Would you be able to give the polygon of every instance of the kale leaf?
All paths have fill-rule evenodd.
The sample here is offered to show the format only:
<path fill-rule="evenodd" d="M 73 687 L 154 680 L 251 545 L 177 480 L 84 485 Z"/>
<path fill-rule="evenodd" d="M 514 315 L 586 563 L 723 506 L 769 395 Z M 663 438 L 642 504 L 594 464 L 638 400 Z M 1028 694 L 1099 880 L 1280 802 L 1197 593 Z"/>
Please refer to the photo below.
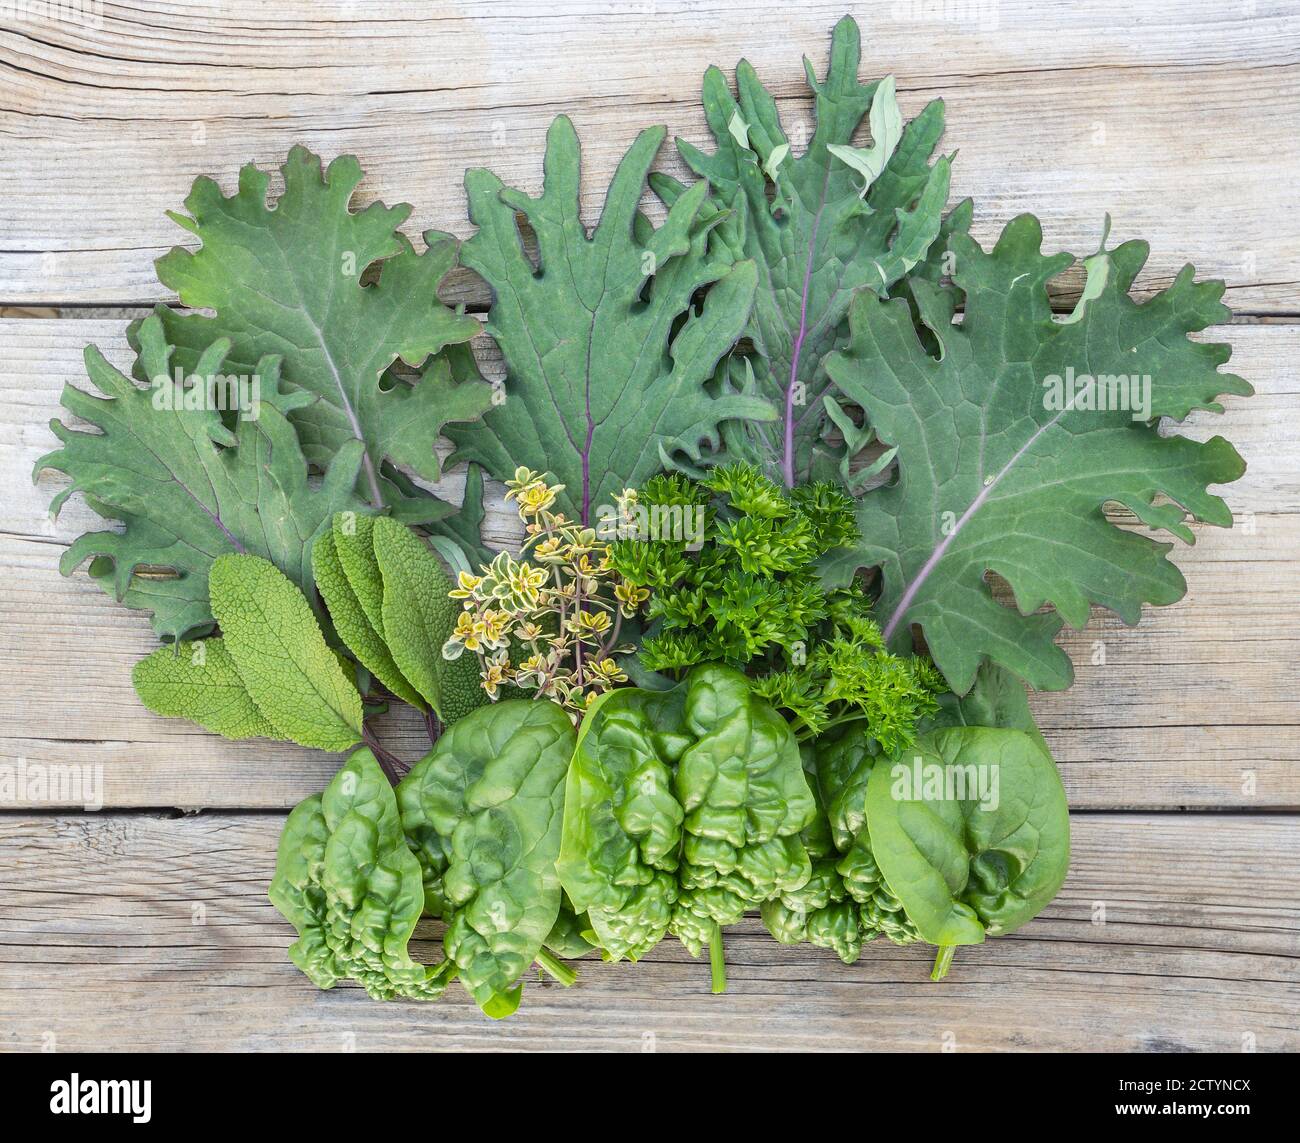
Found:
<path fill-rule="evenodd" d="M 1221 411 L 1217 396 L 1252 392 L 1244 380 L 1217 370 L 1230 355 L 1228 346 L 1193 342 L 1187 335 L 1228 319 L 1221 283 L 1196 283 L 1188 266 L 1171 286 L 1140 305 L 1128 293 L 1148 254 L 1145 243 L 1130 242 L 1087 258 L 1088 286 L 1071 316 L 1054 318 L 1045 285 L 1074 259 L 1040 254 L 1041 228 L 1031 215 L 1012 220 L 990 253 L 964 234 L 954 236 L 955 285 L 945 289 L 917 279 L 910 287 L 926 328 L 941 349 L 935 357 L 918 338 L 908 302 L 860 294 L 852 309 L 852 345 L 827 363 L 834 384 L 865 411 L 878 435 L 897 449 L 898 478 L 860 498 L 857 514 L 861 542 L 827 557 L 825 571 L 830 584 L 847 583 L 861 567 L 879 567 L 883 585 L 877 608 L 889 646 L 910 651 L 912 627 L 919 627 L 932 657 L 955 691 L 965 693 L 986 656 L 1039 689 L 1064 689 L 1073 677 L 1068 656 L 1052 642 L 1063 623 L 1083 627 L 1095 602 L 1136 624 L 1143 603 L 1168 604 L 1182 597 L 1187 585 L 1167 556 L 1170 546 L 1111 524 L 1103 510 L 1109 501 L 1129 508 L 1144 525 L 1193 541 L 1185 517 L 1230 527 L 1231 511 L 1206 486 L 1234 481 L 1245 469 L 1237 450 L 1219 436 L 1205 443 L 1159 431 L 1160 418 L 1182 421 L 1194 409 Z M 985 578 L 991 571 L 1011 585 L 1016 609 L 999 603 Z M 955 305 L 964 297 L 964 320 L 954 323 Z"/>
<path fill-rule="evenodd" d="M 774 403 L 780 418 L 737 427 L 731 449 L 778 475 L 788 488 L 809 477 L 815 450 L 832 451 L 824 442 L 830 382 L 824 367 L 827 355 L 847 342 L 846 312 L 854 295 L 866 290 L 883 296 L 929 253 L 941 233 L 942 211 L 948 195 L 950 158 L 929 161 L 943 129 L 943 103 L 935 100 L 904 128 L 891 78 L 864 84 L 859 81 L 860 39 L 856 21 L 846 16 L 834 29 L 827 75 L 820 81 L 806 58 L 805 72 L 816 103 L 816 129 L 797 155 L 779 119 L 776 102 L 744 59 L 736 68 L 737 97 L 733 97 L 721 69 L 710 67 L 703 82 L 703 106 L 718 149 L 709 156 L 683 139 L 677 145 L 687 165 L 710 184 L 717 225 L 713 243 L 736 258 L 752 259 L 758 267 L 758 288 L 746 334 L 753 345 L 752 382 L 742 378 L 740 387 Z M 651 181 L 666 202 L 676 203 L 682 187 L 663 175 Z M 868 115 L 873 146 L 865 150 L 852 147 L 855 131 Z"/>
<path fill-rule="evenodd" d="M 717 215 L 703 216 L 707 184 L 700 182 L 680 196 L 661 227 L 655 230 L 637 209 L 648 169 L 665 135 L 662 127 L 642 131 L 620 164 L 609 189 L 601 221 L 589 236 L 579 216 L 579 144 L 571 121 L 561 115 L 548 130 L 543 193 L 536 199 L 506 187 L 487 169 L 470 169 L 465 180 L 471 216 L 479 230 L 462 248 L 462 261 L 484 277 L 494 296 L 487 331 L 499 344 L 507 367 L 506 399 L 478 422 L 451 427 L 447 435 L 458 444 L 457 456 L 479 461 L 497 480 L 508 480 L 519 466 L 553 474 L 564 487 L 559 506 L 572 518 L 588 524 L 597 508 L 660 469 L 663 457 L 678 452 L 698 461 L 702 446 L 717 446 L 720 424 L 730 418 L 770 419 L 776 414 L 766 402 L 741 395 L 712 396 L 707 387 L 717 362 L 741 335 L 753 303 L 756 278 L 754 262 L 709 254 L 708 237 Z M 539 264 L 535 267 L 522 246 L 515 213 L 523 214 L 537 236 Z"/>
<path fill-rule="evenodd" d="M 360 441 L 345 442 L 329 461 L 322 482 L 309 482 L 308 467 L 289 417 L 313 400 L 308 392 L 282 390 L 279 357 L 266 356 L 251 370 L 259 379 L 259 399 L 229 427 L 205 390 L 173 377 L 174 349 L 158 316 L 148 318 L 138 327 L 139 367 L 152 383 L 145 389 L 112 367 L 93 346 L 86 351 L 87 372 L 102 397 L 68 385 L 62 395 L 63 406 L 101 431 L 75 431 L 57 420 L 50 423 L 63 446 L 37 461 L 36 472 L 50 467 L 73 478 L 52 502 L 55 513 L 70 494 L 80 491 L 99 514 L 124 523 L 123 531 L 87 533 L 73 542 L 59 563 L 65 576 L 91 556 L 90 574 L 126 605 L 151 611 L 155 632 L 172 640 L 212 626 L 208 578 L 214 560 L 225 553 L 248 553 L 266 558 L 311 595 L 311 546 L 336 512 L 363 507 L 353 492 L 364 451 Z M 217 339 L 202 352 L 193 368 L 199 379 L 222 377 L 229 369 L 230 342 Z"/>

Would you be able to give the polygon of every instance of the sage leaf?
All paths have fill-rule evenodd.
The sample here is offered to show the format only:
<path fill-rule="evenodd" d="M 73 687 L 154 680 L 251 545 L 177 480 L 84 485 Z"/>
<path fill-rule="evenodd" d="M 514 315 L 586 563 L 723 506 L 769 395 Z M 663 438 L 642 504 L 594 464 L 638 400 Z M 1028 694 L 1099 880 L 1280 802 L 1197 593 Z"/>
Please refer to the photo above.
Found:
<path fill-rule="evenodd" d="M 428 545 L 410 529 L 387 517 L 374 520 L 372 535 L 374 557 L 383 584 L 381 614 L 385 641 L 400 673 L 445 722 L 451 723 L 488 701 L 480 685 L 478 658 L 471 655 L 449 661 L 441 654 L 460 609 L 449 596 L 452 583 Z"/>
<path fill-rule="evenodd" d="M 252 555 L 225 555 L 214 562 L 210 576 L 212 609 L 221 627 L 227 651 L 257 708 L 282 735 L 304 746 L 336 751 L 350 748 L 362 738 L 362 701 L 327 644 L 317 621 L 301 591 L 269 562 Z"/>
<path fill-rule="evenodd" d="M 335 545 L 335 532 L 331 530 L 318 537 L 313 550 L 313 566 L 316 584 L 327 606 L 335 630 L 353 655 L 393 694 L 405 702 L 421 710 L 428 710 L 427 704 L 398 668 L 381 632 L 374 628 L 353 590 L 344 570 Z"/>
<path fill-rule="evenodd" d="M 132 680 L 138 696 L 148 709 L 163 716 L 185 718 L 227 738 L 240 739 L 259 737 L 275 739 L 284 737 L 259 710 L 249 694 L 222 639 L 211 638 L 198 642 L 185 642 L 161 648 L 138 662 L 133 669 Z"/>

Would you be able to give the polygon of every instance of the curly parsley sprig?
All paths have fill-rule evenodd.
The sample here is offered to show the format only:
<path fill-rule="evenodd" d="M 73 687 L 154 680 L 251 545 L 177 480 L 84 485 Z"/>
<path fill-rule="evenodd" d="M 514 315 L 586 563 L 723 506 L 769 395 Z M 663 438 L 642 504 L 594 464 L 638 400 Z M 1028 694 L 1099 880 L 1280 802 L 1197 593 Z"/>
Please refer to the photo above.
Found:
<path fill-rule="evenodd" d="M 863 721 L 884 750 L 894 750 L 910 743 L 918 719 L 936 708 L 935 695 L 946 688 L 928 660 L 890 654 L 870 613 L 870 603 L 859 584 L 827 592 L 816 570 L 817 559 L 858 539 L 851 498 L 830 482 L 816 482 L 786 491 L 750 464 L 717 467 L 701 482 L 674 474 L 649 479 L 634 498 L 645 520 L 668 519 L 665 509 L 697 509 L 698 535 L 636 535 L 609 544 L 609 564 L 628 590 L 647 593 L 648 634 L 638 655 L 645 669 L 676 676 L 700 663 L 721 662 L 746 671 L 755 681 L 755 691 L 782 710 L 803 739 L 852 721 Z"/>

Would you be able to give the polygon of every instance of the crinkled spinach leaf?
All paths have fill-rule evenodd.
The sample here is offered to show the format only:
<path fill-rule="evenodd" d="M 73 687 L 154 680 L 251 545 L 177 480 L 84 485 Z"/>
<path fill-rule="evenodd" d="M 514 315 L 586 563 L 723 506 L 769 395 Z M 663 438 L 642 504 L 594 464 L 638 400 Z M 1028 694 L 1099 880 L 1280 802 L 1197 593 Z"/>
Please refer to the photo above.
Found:
<path fill-rule="evenodd" d="M 728 667 L 709 665 L 694 668 L 682 683 L 669 691 L 613 690 L 597 700 L 584 718 L 567 781 L 559 869 L 561 880 L 576 910 L 586 913 L 597 941 L 608 959 L 639 959 L 670 931 L 696 956 L 723 926 L 737 922 L 745 910 L 806 883 L 812 869 L 798 837 L 816 811 L 791 730 L 773 709 L 753 695 L 744 676 Z"/>
<path fill-rule="evenodd" d="M 445 949 L 466 988 L 487 1014 L 498 1018 L 514 1012 L 520 998 L 519 978 L 539 955 L 559 917 L 562 896 L 555 864 L 560 845 L 564 781 L 575 738 L 570 719 L 559 706 L 545 701 L 507 700 L 474 712 L 451 727 L 397 788 L 402 827 L 422 870 L 426 909 L 446 922 Z"/>
<path fill-rule="evenodd" d="M 405 844 L 395 793 L 369 749 L 356 750 L 322 794 L 305 799 L 290 814 L 280 841 L 276 871 L 268 893 L 273 904 L 297 929 L 300 937 L 289 949 L 290 958 L 319 988 L 330 988 L 344 978 L 358 981 L 374 999 L 437 999 L 456 972 L 451 960 L 432 967 L 413 962 L 407 947 L 424 905 L 420 864 Z"/>
<path fill-rule="evenodd" d="M 770 933 L 781 943 L 807 942 L 833 950 L 846 964 L 856 961 L 864 944 L 882 935 L 902 945 L 919 939 L 900 902 L 887 887 L 873 857 L 865 809 L 866 789 L 872 770 L 882 756 L 860 722 L 822 736 L 802 748 L 804 767 L 817 803 L 817 815 L 801 836 L 814 870 L 807 884 L 764 905 L 761 913 Z"/>

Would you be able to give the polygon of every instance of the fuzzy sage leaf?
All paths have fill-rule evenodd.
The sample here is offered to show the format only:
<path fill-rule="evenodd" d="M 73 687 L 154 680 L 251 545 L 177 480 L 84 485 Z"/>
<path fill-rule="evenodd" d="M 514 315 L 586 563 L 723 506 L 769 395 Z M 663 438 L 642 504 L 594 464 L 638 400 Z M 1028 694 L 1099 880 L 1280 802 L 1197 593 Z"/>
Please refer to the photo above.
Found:
<path fill-rule="evenodd" d="M 221 626 L 227 651 L 257 708 L 282 735 L 302 745 L 337 751 L 353 746 L 362 738 L 362 702 L 359 694 L 326 643 L 318 623 L 302 593 L 270 563 L 252 555 L 226 555 L 214 562 L 210 577 L 213 611 Z"/>
<path fill-rule="evenodd" d="M 185 642 L 161 648 L 137 663 L 132 674 L 133 685 L 143 704 L 154 713 L 169 717 L 184 717 L 213 732 L 232 739 L 284 737 L 260 711 L 249 694 L 223 639 L 212 638 L 197 642 Z"/>

